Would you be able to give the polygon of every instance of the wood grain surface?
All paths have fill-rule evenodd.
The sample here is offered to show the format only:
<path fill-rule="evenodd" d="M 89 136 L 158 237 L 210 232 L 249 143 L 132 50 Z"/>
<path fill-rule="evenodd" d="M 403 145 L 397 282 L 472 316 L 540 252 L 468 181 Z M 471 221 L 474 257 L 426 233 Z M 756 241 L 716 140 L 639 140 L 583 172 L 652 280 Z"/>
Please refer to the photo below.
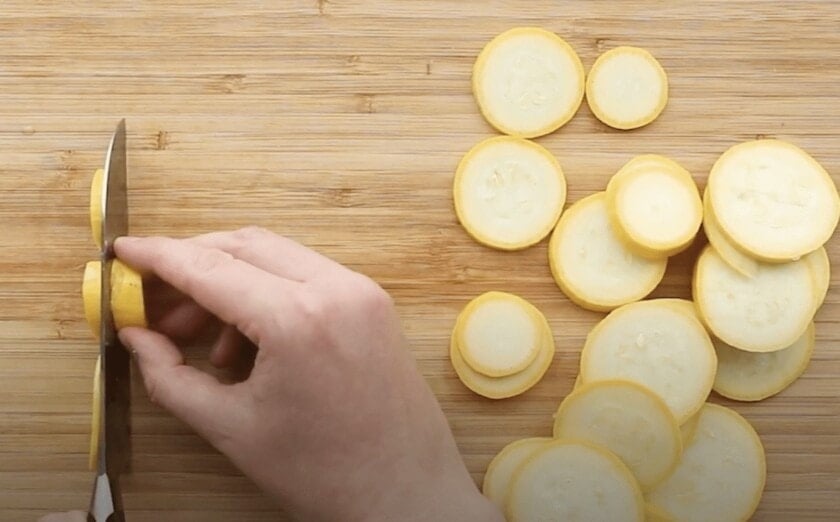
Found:
<path fill-rule="evenodd" d="M 580 310 L 564 297 L 550 278 L 544 243 L 518 253 L 501 253 L 479 246 L 456 224 L 451 199 L 452 173 L 463 152 L 494 131 L 481 119 L 470 92 L 470 66 L 484 42 L 511 26 L 538 25 L 556 31 L 572 44 L 588 68 L 600 52 L 618 45 L 640 45 L 655 54 L 669 74 L 672 98 L 662 116 L 647 128 L 629 132 L 613 131 L 595 120 L 585 105 L 568 125 L 539 141 L 557 156 L 567 174 L 571 203 L 605 186 L 606 179 L 634 154 L 663 153 L 684 164 L 702 185 L 715 158 L 732 144 L 764 135 L 788 139 L 810 152 L 840 182 L 840 3 L 833 1 L 586 1 L 526 0 L 423 1 L 343 0 L 280 1 L 138 0 L 133 2 L 4 0 L 0 9 L 0 521 L 32 520 L 49 511 L 86 507 L 93 475 L 86 470 L 91 376 L 97 347 L 84 322 L 79 292 L 83 264 L 97 254 L 87 225 L 88 184 L 119 118 L 127 117 L 132 232 L 181 236 L 256 223 L 295 238 L 378 280 L 395 298 L 419 366 L 442 403 L 470 471 L 479 481 L 492 455 L 514 438 L 550 434 L 552 412 L 571 388 L 584 336 L 601 315 Z M 756 427 L 766 447 L 769 476 L 756 521 L 836 520 L 840 513 L 840 276 L 835 276 L 826 303 L 817 316 L 818 345 L 806 375 L 779 396 L 757 404 L 734 404 Z M 139 385 L 135 391 L 133 473 L 123 480 L 130 521 L 277 521 L 279 511 L 221 456 L 166 413 L 148 403 Z M 559 352 L 544 380 L 524 396 L 496 403 L 473 395 L 456 379 L 447 359 L 448 336 L 457 312 L 471 297 L 490 289 L 516 292 L 539 306 L 550 320 Z M 673 260 L 656 296 L 686 296 L 694 250 Z M 827 245 L 832 263 L 840 264 L 840 240 Z"/>

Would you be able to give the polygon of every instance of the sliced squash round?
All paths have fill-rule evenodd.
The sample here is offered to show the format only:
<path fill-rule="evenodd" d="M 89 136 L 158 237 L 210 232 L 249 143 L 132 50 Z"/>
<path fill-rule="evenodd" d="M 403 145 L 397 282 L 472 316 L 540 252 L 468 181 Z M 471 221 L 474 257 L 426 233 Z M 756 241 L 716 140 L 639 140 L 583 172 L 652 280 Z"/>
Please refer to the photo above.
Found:
<path fill-rule="evenodd" d="M 645 522 L 676 522 L 676 520 L 662 509 L 652 504 L 647 503 L 645 507 Z"/>
<path fill-rule="evenodd" d="M 102 228 L 103 206 L 102 195 L 104 172 L 103 168 L 95 171 L 92 179 L 90 189 L 89 214 L 91 230 L 94 241 L 98 248 L 102 249 Z"/>
<path fill-rule="evenodd" d="M 517 468 L 511 480 L 508 497 L 507 519 L 511 522 L 552 521 L 580 522 L 603 521 L 615 521 L 640 522 L 644 520 L 644 501 L 638 483 L 628 468 L 611 452 L 589 442 L 558 439 L 548 443 L 535 451 Z"/>
<path fill-rule="evenodd" d="M 116 258 L 111 265 L 111 296 L 110 303 L 116 329 L 132 326 L 147 327 L 143 293 L 142 276 L 135 270 Z M 101 280 L 101 261 L 89 261 L 85 267 L 82 289 L 84 311 L 86 320 L 95 337 L 100 338 Z"/>
<path fill-rule="evenodd" d="M 549 234 L 559 218 L 566 200 L 566 182 L 561 166 L 550 152 L 538 144 L 522 139 L 507 137 L 494 137 L 481 142 L 471 149 L 460 162 L 454 179 L 453 196 L 457 217 L 468 233 L 479 243 L 502 250 L 518 250 L 536 244 Z"/>
<path fill-rule="evenodd" d="M 584 68 L 577 54 L 568 43 L 552 32 L 535 27 L 521 27 L 508 30 L 498 35 L 487 44 L 476 59 L 472 75 L 472 90 L 481 112 L 490 124 L 504 134 L 527 138 L 538 137 L 552 132 L 568 122 L 579 108 L 584 94 Z"/>
<path fill-rule="evenodd" d="M 680 429 L 683 448 L 690 444 L 696 433 L 697 426 L 699 421 L 700 412 L 697 412 L 680 425 Z"/>
<path fill-rule="evenodd" d="M 703 209 L 697 186 L 689 172 L 674 161 L 659 155 L 647 155 L 648 160 L 643 163 L 631 161 L 631 166 L 620 170 L 609 182 L 606 193 L 612 220 L 620 235 L 628 241 L 635 251 L 647 257 L 658 258 L 672 256 L 686 249 L 693 241 L 702 223 Z"/>
<path fill-rule="evenodd" d="M 716 218 L 708 196 L 708 189 L 705 189 L 703 196 L 704 212 L 703 225 L 704 231 L 709 242 L 725 262 L 742 275 L 746 277 L 751 277 L 755 276 L 759 269 L 759 262 L 755 259 L 742 251 L 728 239 L 726 235 L 722 232 Z"/>
<path fill-rule="evenodd" d="M 642 299 L 658 285 L 664 275 L 667 263 L 667 259 L 647 259 L 633 253 L 617 235 L 609 217 L 605 192 L 598 192 L 575 203 L 563 214 L 552 235 L 549 246 L 549 262 L 552 274 L 560 289 L 574 302 L 584 308 L 596 311 L 608 311 L 627 303 Z"/>
<path fill-rule="evenodd" d="M 694 300 L 705 324 L 713 335 L 734 347 L 753 352 L 769 352 L 782 349 L 794 343 L 807 328 L 814 314 L 814 283 L 808 264 L 803 260 L 781 264 L 760 263 L 758 272 L 751 278 L 745 277 L 728 265 L 714 248 L 707 246 L 698 258 L 693 279 Z"/>
<path fill-rule="evenodd" d="M 101 261 L 91 261 L 86 263 L 83 276 L 82 292 L 84 313 L 86 321 L 94 336 L 98 339 L 101 334 L 100 328 L 101 306 Z"/>
<path fill-rule="evenodd" d="M 553 439 L 546 437 L 533 437 L 514 441 L 503 448 L 491 461 L 484 476 L 482 490 L 483 494 L 501 509 L 505 510 L 511 477 L 516 469 L 534 452 Z"/>
<path fill-rule="evenodd" d="M 666 73 L 660 64 L 648 51 L 635 47 L 623 46 L 609 50 L 598 57 L 590 70 L 586 84 L 586 94 L 587 102 L 594 115 L 602 122 L 611 127 L 624 130 L 637 128 L 648 124 L 657 118 L 666 106 L 668 98 L 668 82 Z"/>
<path fill-rule="evenodd" d="M 708 180 L 709 198 L 721 230 L 740 248 L 754 257 L 769 262 L 784 262 L 796 260 L 826 243 L 835 229 L 840 218 L 840 197 L 832 179 L 821 165 L 803 150 L 790 143 L 772 138 L 741 143 L 732 147 L 722 154 L 711 169 Z"/>
<path fill-rule="evenodd" d="M 678 520 L 687 522 L 736 521 L 748 520 L 758 506 L 766 481 L 766 467 L 764 450 L 760 438 L 753 428 L 741 415 L 730 409 L 715 404 L 706 404 L 701 411 L 696 434 L 691 443 L 684 449 L 681 461 L 672 474 L 647 495 L 648 502 L 660 508 Z"/>
<path fill-rule="evenodd" d="M 691 300 L 679 298 L 661 298 L 656 301 L 672 307 L 674 310 L 679 311 L 699 321 L 700 319 L 695 304 Z"/>
<path fill-rule="evenodd" d="M 555 415 L 553 434 L 555 438 L 587 440 L 609 450 L 619 457 L 635 476 L 643 490 L 649 489 L 665 478 L 678 463 L 682 450 L 682 445 L 679 425 L 665 402 L 650 390 L 634 382 L 618 380 L 606 380 L 593 382 L 582 386 L 564 399 Z"/>
<path fill-rule="evenodd" d="M 102 419 L 102 396 L 101 357 L 97 357 L 94 374 L 93 385 L 91 422 L 91 430 L 88 465 L 90 470 L 93 471 L 97 469 Z"/>
<path fill-rule="evenodd" d="M 588 336 L 581 354 L 581 384 L 616 379 L 633 381 L 653 391 L 666 403 L 679 424 L 683 423 L 701 408 L 711 389 L 717 364 L 716 355 L 710 338 L 702 324 L 688 312 L 686 307 L 664 300 L 655 299 L 626 305 L 613 311 L 595 326 Z"/>
<path fill-rule="evenodd" d="M 808 254 L 803 258 L 808 265 L 811 272 L 815 290 L 814 295 L 814 306 L 815 312 L 822 306 L 830 286 L 830 261 L 825 247 L 820 248 Z"/>
<path fill-rule="evenodd" d="M 549 325 L 544 316 L 540 313 L 542 325 L 542 343 L 536 358 L 530 365 L 520 372 L 502 377 L 490 377 L 476 371 L 464 361 L 458 343 L 456 333 L 459 328 L 457 321 L 450 340 L 450 359 L 455 372 L 464 385 L 472 391 L 478 394 L 491 399 L 502 399 L 516 396 L 528 390 L 540 381 L 551 364 L 555 353 L 555 345 Z"/>
<path fill-rule="evenodd" d="M 809 363 L 815 344 L 815 327 L 813 321 L 803 334 L 791 345 L 781 350 L 767 353 L 749 352 L 735 348 L 717 339 L 713 339 L 719 362 L 713 389 L 719 394 L 730 399 L 742 401 L 759 401 L 776 394 L 785 389 L 803 374 Z"/>
<path fill-rule="evenodd" d="M 131 326 L 147 327 L 147 323 L 145 311 L 142 278 L 141 274 L 131 267 L 119 260 L 113 260 L 111 274 L 111 306 L 116 330 Z"/>
<path fill-rule="evenodd" d="M 468 365 L 478 372 L 491 377 L 501 377 L 514 374 L 523 370 L 535 360 L 543 342 L 543 324 L 540 312 L 532 305 L 516 295 L 496 291 L 485 293 L 472 300 L 461 312 L 456 335 L 462 358 Z"/>

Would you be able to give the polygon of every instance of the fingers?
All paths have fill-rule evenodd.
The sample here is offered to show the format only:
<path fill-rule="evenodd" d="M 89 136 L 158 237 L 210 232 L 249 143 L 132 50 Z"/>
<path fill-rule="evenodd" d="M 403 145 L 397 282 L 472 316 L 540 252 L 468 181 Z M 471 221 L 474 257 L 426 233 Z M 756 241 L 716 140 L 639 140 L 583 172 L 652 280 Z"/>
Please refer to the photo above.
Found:
<path fill-rule="evenodd" d="M 217 340 L 210 352 L 209 359 L 211 363 L 218 368 L 228 368 L 234 365 L 238 360 L 245 342 L 240 332 L 233 325 L 225 325 L 221 331 Z"/>
<path fill-rule="evenodd" d="M 162 237 L 141 238 L 125 237 L 117 240 L 115 246 L 117 255 L 131 265 L 141 270 L 151 270 L 163 280 L 194 299 L 199 305 L 220 318 L 223 322 L 235 325 L 254 342 L 259 344 L 261 335 L 267 328 L 278 329 L 275 318 L 283 316 L 285 324 L 292 328 L 298 315 L 294 297 L 301 291 L 300 283 L 276 276 L 220 250 L 192 242 Z M 274 331 L 273 335 L 283 336 L 283 332 Z"/>
<path fill-rule="evenodd" d="M 336 272 L 346 270 L 342 265 L 290 239 L 258 227 L 249 227 L 235 231 L 210 233 L 194 237 L 190 241 L 227 252 L 235 257 L 276 275 L 301 282 L 322 278 Z"/>
<path fill-rule="evenodd" d="M 147 329 L 131 327 L 122 329 L 118 334 L 124 345 L 135 353 L 135 357 L 150 399 L 160 405 L 185 422 L 199 434 L 218 447 L 228 440 L 233 431 L 242 427 L 236 426 L 243 421 L 242 416 L 247 409 L 242 404 L 248 397 L 242 393 L 241 385 L 224 385 L 208 374 L 185 364 L 183 356 L 177 347 L 164 335 Z"/>
<path fill-rule="evenodd" d="M 223 378 L 231 380 L 225 382 L 240 382 L 248 380 L 255 363 L 257 348 L 251 343 L 233 326 L 227 325 L 222 329 L 209 357 L 211 364 L 218 368 L 226 370 Z"/>
<path fill-rule="evenodd" d="M 184 340 L 191 340 L 198 336 L 202 331 L 211 321 L 212 315 L 196 303 L 190 299 L 186 299 L 167 311 L 153 324 L 153 328 L 157 331 L 169 337 Z"/>

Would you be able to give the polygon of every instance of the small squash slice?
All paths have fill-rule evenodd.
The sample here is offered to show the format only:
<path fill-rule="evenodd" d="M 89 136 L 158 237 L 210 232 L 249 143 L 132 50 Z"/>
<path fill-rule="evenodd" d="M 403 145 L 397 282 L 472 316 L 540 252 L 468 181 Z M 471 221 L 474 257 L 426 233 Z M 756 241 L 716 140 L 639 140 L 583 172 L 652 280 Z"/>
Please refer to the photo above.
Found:
<path fill-rule="evenodd" d="M 782 349 L 792 344 L 805 332 L 813 317 L 815 309 L 814 282 L 809 266 L 804 259 L 783 264 L 760 263 L 758 272 L 752 277 L 745 277 L 726 263 L 714 248 L 707 246 L 697 260 L 693 278 L 693 297 L 704 323 L 713 335 L 731 346 L 754 352 L 770 352 Z"/>
<path fill-rule="evenodd" d="M 709 242 L 725 262 L 742 275 L 746 277 L 753 277 L 758 273 L 759 267 L 759 262 L 755 259 L 744 252 L 731 242 L 721 230 L 708 196 L 708 189 L 706 189 L 703 196 L 704 212 L 703 225 L 704 231 Z"/>
<path fill-rule="evenodd" d="M 640 522 L 644 520 L 644 500 L 637 481 L 628 468 L 612 453 L 601 447 L 585 441 L 557 439 L 544 445 L 533 453 L 517 468 L 511 480 L 507 503 L 507 519 L 511 522 L 554 521 L 574 522 L 615 521 Z"/>
<path fill-rule="evenodd" d="M 632 381 L 651 390 L 666 403 L 679 424 L 685 422 L 702 407 L 712 387 L 717 364 L 716 355 L 710 338 L 703 326 L 688 310 L 684 304 L 678 304 L 669 299 L 654 299 L 626 305 L 613 311 L 595 326 L 588 336 L 581 354 L 580 377 L 583 385 L 593 382 L 618 379 Z"/>
<path fill-rule="evenodd" d="M 762 139 L 738 144 L 725 151 L 714 164 L 709 175 L 707 187 L 710 203 L 721 230 L 734 244 L 757 259 L 769 262 L 786 262 L 796 260 L 824 245 L 834 232 L 840 218 L 840 197 L 834 182 L 822 166 L 803 150 L 788 142 L 772 139 Z"/>
<path fill-rule="evenodd" d="M 668 82 L 666 73 L 658 61 L 646 50 L 636 47 L 623 46 L 609 50 L 598 57 L 590 70 L 587 80 L 586 89 L 587 102 L 594 115 L 602 122 L 611 127 L 624 130 L 637 128 L 648 124 L 655 120 L 665 108 L 668 98 Z"/>
<path fill-rule="evenodd" d="M 676 466 L 682 452 L 682 445 L 679 425 L 665 402 L 653 392 L 638 384 L 630 381 L 613 380 L 593 382 L 583 386 L 563 400 L 555 416 L 553 433 L 556 438 L 588 440 L 615 453 L 633 473 L 643 490 L 649 489 L 665 478 Z"/>
<path fill-rule="evenodd" d="M 488 466 L 484 477 L 482 489 L 483 494 L 498 506 L 501 510 L 505 509 L 510 480 L 515 470 L 534 452 L 553 439 L 546 437 L 533 437 L 514 441 L 503 448 L 492 460 Z"/>
<path fill-rule="evenodd" d="M 803 374 L 809 363 L 815 344 L 815 326 L 813 321 L 804 333 L 791 345 L 781 350 L 765 353 L 749 352 L 735 348 L 717 339 L 713 339 L 718 358 L 718 368 L 713 389 L 719 394 L 730 399 L 742 401 L 759 401 L 781 392 Z"/>
<path fill-rule="evenodd" d="M 530 365 L 537 357 L 544 340 L 543 331 L 544 326 L 540 312 L 532 305 L 520 297 L 505 292 L 488 292 L 472 300 L 460 314 L 456 336 L 461 355 L 464 361 L 477 372 L 492 377 L 502 377 L 520 372 Z"/>
<path fill-rule="evenodd" d="M 450 360 L 457 375 L 464 385 L 475 393 L 491 399 L 502 399 L 516 396 L 528 390 L 541 380 L 551 364 L 555 353 L 555 346 L 550 327 L 544 316 L 540 312 L 541 336 L 542 341 L 536 358 L 523 370 L 513 374 L 500 377 L 490 377 L 473 369 L 463 358 L 458 343 L 458 336 L 460 317 L 456 323 L 450 339 Z"/>
<path fill-rule="evenodd" d="M 665 273 L 667 259 L 647 259 L 632 252 L 617 234 L 610 219 L 605 192 L 598 192 L 575 203 L 563 214 L 552 235 L 549 247 L 549 262 L 552 274 L 560 289 L 574 302 L 584 308 L 595 311 L 608 311 L 645 297 L 658 285 Z"/>
<path fill-rule="evenodd" d="M 468 233 L 481 244 L 503 250 L 520 250 L 536 244 L 549 234 L 557 222 L 566 200 L 566 181 L 561 166 L 550 152 L 538 144 L 522 139 L 507 137 L 495 137 L 484 140 L 472 148 L 459 163 L 453 185 L 454 206 L 459 221 Z"/>
<path fill-rule="evenodd" d="M 803 258 L 810 268 L 815 289 L 814 296 L 815 313 L 822 306 L 830 286 L 830 261 L 826 249 L 822 247 L 808 254 Z"/>
<path fill-rule="evenodd" d="M 554 33 L 540 28 L 530 27 L 520 27 L 508 30 L 498 35 L 487 44 L 476 59 L 472 75 L 472 90 L 481 112 L 490 124 L 504 134 L 526 138 L 532 138 L 551 133 L 569 121 L 579 108 L 584 95 L 585 73 L 581 60 L 569 44 Z"/>
<path fill-rule="evenodd" d="M 736 521 L 748 520 L 758 506 L 766 481 L 766 468 L 764 448 L 757 433 L 747 420 L 731 409 L 713 404 L 706 404 L 701 411 L 695 436 L 690 444 L 684 449 L 682 459 L 674 472 L 647 495 L 647 501 L 678 520 L 687 522 Z"/>
<path fill-rule="evenodd" d="M 703 209 L 697 185 L 689 172 L 674 161 L 659 155 L 646 155 L 644 162 L 632 161 L 613 176 L 607 187 L 607 199 L 613 222 L 622 237 L 629 243 L 633 250 L 646 257 L 659 258 L 672 256 L 686 249 L 693 241 L 702 223 Z"/>

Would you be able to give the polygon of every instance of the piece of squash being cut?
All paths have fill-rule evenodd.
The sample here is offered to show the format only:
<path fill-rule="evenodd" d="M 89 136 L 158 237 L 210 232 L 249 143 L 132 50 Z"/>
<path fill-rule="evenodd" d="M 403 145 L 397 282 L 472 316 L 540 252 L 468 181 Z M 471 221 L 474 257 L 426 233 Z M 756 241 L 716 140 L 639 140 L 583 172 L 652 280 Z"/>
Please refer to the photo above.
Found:
<path fill-rule="evenodd" d="M 90 208 L 89 212 L 91 231 L 95 243 L 101 250 L 102 246 L 102 190 L 104 174 L 103 168 L 95 171 L 92 179 L 90 189 Z"/>
<path fill-rule="evenodd" d="M 91 425 L 90 445 L 88 466 L 91 471 L 95 470 L 97 466 L 97 461 L 99 449 L 101 425 L 102 413 L 102 404 L 101 357 L 97 357 L 94 374 Z"/>
<path fill-rule="evenodd" d="M 115 259 L 112 264 L 111 273 L 111 309 L 114 319 L 114 323 L 117 330 L 130 326 L 147 327 L 143 294 L 142 277 L 138 272 L 121 261 Z M 82 289 L 85 318 L 95 337 L 100 338 L 101 266 L 100 261 L 89 261 L 85 267 Z"/>
<path fill-rule="evenodd" d="M 114 318 L 114 323 L 117 330 L 131 326 L 147 327 L 147 322 L 145 312 L 142 279 L 140 273 L 119 260 L 115 260 L 112 265 L 111 278 L 111 307 Z"/>
<path fill-rule="evenodd" d="M 86 263 L 83 278 L 82 292 L 83 296 L 83 306 L 86 321 L 95 337 L 100 338 L 101 296 L 101 265 L 100 261 L 91 261 Z"/>

